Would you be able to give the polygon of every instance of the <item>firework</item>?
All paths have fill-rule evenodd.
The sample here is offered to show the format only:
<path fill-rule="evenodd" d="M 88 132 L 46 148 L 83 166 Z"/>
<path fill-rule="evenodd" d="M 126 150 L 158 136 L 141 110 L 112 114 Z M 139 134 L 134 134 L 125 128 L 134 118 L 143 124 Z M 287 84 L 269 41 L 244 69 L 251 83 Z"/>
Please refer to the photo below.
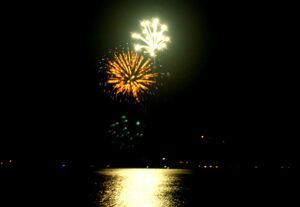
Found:
<path fill-rule="evenodd" d="M 128 102 L 133 98 L 136 102 L 140 102 L 145 94 L 152 94 L 152 90 L 162 83 L 157 83 L 158 79 L 164 75 L 160 73 L 152 73 L 152 67 L 153 63 L 151 58 L 146 58 L 142 55 L 140 55 L 136 52 L 133 51 L 127 46 L 120 48 L 115 48 L 115 51 L 110 51 L 109 56 L 102 58 L 101 63 L 100 61 L 101 66 L 99 72 L 103 71 L 102 74 L 102 79 L 98 85 L 103 86 L 103 92 L 108 93 L 112 99 L 118 99 L 118 96 L 122 96 Z"/>
<path fill-rule="evenodd" d="M 123 115 L 117 120 L 112 122 L 109 126 L 107 132 L 108 138 L 109 136 L 109 141 L 114 148 L 121 150 L 131 150 L 135 148 L 139 145 L 140 145 L 143 139 L 144 135 L 143 131 L 144 127 L 142 121 L 138 120 L 130 119 L 132 118 L 125 116 L 127 115 Z"/>
<path fill-rule="evenodd" d="M 163 35 L 164 32 L 168 30 L 166 25 L 162 25 L 159 23 L 159 19 L 155 18 L 154 20 L 153 18 L 151 23 L 149 20 L 143 21 L 141 21 L 142 31 L 143 35 L 137 33 L 133 33 L 131 38 L 142 40 L 145 44 L 141 45 L 137 44 L 135 46 L 136 51 L 138 51 L 145 48 L 145 52 L 150 54 L 152 57 L 156 56 L 156 50 L 161 50 L 165 48 L 166 48 L 166 43 L 171 39 L 168 37 Z"/>

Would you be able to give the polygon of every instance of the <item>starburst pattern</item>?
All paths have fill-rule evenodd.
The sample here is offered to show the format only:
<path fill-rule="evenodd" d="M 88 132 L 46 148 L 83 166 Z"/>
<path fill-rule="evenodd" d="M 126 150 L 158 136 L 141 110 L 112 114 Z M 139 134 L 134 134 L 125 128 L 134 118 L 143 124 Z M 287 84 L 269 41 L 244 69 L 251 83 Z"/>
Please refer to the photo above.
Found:
<path fill-rule="evenodd" d="M 127 52 L 122 51 L 120 54 L 114 53 L 113 60 L 109 60 L 106 66 L 108 67 L 107 74 L 109 75 L 107 82 L 108 84 L 112 84 L 115 94 L 121 94 L 125 95 L 132 96 L 139 102 L 139 94 L 143 93 L 148 90 L 149 90 L 149 86 L 155 83 L 155 80 L 153 79 L 159 75 L 156 73 L 152 73 L 151 70 L 152 63 L 151 62 L 151 58 L 145 59 L 145 57 L 136 53 L 136 52 L 131 51 L 128 47 Z"/>

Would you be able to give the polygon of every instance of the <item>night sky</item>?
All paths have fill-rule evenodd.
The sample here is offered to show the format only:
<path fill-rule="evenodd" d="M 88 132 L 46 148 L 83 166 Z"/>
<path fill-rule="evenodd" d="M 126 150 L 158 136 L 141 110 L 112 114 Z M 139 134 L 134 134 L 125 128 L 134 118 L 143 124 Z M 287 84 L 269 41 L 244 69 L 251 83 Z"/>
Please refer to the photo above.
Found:
<path fill-rule="evenodd" d="M 289 12 L 284 5 L 263 4 L 259 1 L 224 1 L 220 2 L 204 1 L 181 1 L 162 0 L 158 1 L 100 1 L 96 3 L 43 3 L 39 5 L 7 5 L 3 27 L 4 60 L 6 64 L 2 68 L 4 106 L 2 110 L 5 130 L 1 147 L 4 154 L 20 159 L 36 157 L 40 159 L 98 159 L 103 160 L 113 155 L 103 144 L 106 129 L 110 122 L 125 113 L 143 119 L 143 110 L 136 105 L 117 104 L 107 98 L 98 87 L 98 74 L 99 60 L 114 46 L 131 41 L 130 32 L 139 32 L 139 20 L 156 17 L 168 25 L 171 42 L 167 45 L 168 49 L 158 53 L 164 70 L 170 73 L 159 93 L 146 104 L 148 114 L 145 135 L 147 156 L 169 156 L 191 158 L 245 160 L 293 160 L 296 148 L 295 124 L 291 119 L 295 113 L 295 77 L 288 71 L 294 67 L 292 61 L 295 56 L 291 50 L 293 29 L 293 12 Z M 202 134 L 212 136 L 218 143 L 226 140 L 224 145 L 201 146 L 197 144 Z"/>

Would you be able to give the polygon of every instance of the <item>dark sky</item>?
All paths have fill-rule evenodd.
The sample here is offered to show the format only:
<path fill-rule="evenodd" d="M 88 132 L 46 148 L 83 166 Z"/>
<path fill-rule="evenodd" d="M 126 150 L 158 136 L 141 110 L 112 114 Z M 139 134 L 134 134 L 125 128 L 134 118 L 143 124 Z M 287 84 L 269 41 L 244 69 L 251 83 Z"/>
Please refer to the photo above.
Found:
<path fill-rule="evenodd" d="M 290 50 L 293 19 L 293 13 L 288 6 L 267 4 L 253 1 L 177 1 L 162 0 L 158 1 L 103 1 L 96 3 L 49 3 L 18 5 L 7 5 L 3 27 L 4 34 L 5 66 L 3 93 L 5 127 L 8 132 L 1 147 L 14 157 L 18 152 L 25 156 L 60 157 L 89 157 L 98 156 L 98 150 L 102 148 L 103 133 L 109 121 L 125 111 L 139 111 L 138 107 L 113 104 L 99 91 L 97 73 L 98 61 L 111 47 L 130 41 L 130 32 L 139 32 L 139 20 L 154 17 L 158 17 L 168 25 L 171 41 L 167 50 L 159 54 L 165 70 L 171 74 L 162 90 L 153 102 L 148 103 L 148 133 L 149 149 L 156 149 L 160 153 L 185 155 L 196 149 L 192 144 L 203 132 L 219 139 L 226 139 L 228 143 L 226 150 L 205 149 L 218 158 L 229 157 L 264 159 L 292 159 L 295 151 L 295 134 L 291 132 L 295 127 L 288 116 L 294 114 L 295 99 L 293 93 L 295 83 L 291 75 L 287 70 L 293 66 L 291 60 L 294 56 Z"/>

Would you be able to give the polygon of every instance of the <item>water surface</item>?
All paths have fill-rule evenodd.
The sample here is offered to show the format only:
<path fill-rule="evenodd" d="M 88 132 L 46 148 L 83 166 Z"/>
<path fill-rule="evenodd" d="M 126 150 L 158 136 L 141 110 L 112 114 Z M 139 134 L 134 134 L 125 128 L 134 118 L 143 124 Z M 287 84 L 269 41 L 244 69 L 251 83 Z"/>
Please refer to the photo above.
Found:
<path fill-rule="evenodd" d="M 189 202 L 189 194 L 191 190 L 191 186 L 188 181 L 188 179 L 193 173 L 193 171 L 185 169 L 104 169 L 97 172 L 97 176 L 95 183 L 95 206 L 105 206 L 110 207 L 114 206 L 123 207 L 153 207 L 186 206 Z"/>

